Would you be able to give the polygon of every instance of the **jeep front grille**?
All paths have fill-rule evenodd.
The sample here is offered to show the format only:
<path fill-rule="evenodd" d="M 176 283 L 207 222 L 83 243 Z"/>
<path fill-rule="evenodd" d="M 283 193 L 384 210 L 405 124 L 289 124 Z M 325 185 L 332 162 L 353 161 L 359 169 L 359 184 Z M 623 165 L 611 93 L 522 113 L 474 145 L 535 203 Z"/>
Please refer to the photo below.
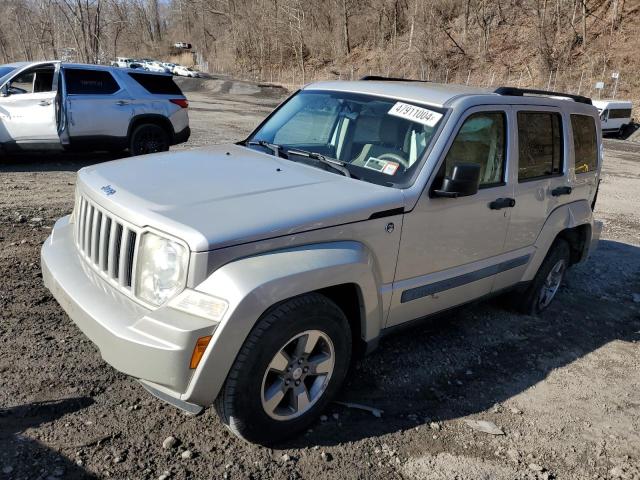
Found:
<path fill-rule="evenodd" d="M 127 225 L 80 194 L 76 204 L 75 227 L 74 225 L 75 241 L 79 251 L 87 262 L 91 264 L 98 273 L 115 284 L 121 289 L 131 293 L 134 276 L 134 268 L 138 246 L 138 232 L 134 227 Z"/>

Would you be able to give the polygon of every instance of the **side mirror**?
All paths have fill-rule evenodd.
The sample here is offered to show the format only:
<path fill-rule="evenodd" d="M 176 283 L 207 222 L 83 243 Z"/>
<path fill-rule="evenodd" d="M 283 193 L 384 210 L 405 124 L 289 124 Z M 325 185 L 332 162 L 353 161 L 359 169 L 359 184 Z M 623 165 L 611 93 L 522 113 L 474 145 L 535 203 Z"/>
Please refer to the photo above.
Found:
<path fill-rule="evenodd" d="M 0 90 L 0 97 L 7 97 L 10 95 L 8 85 L 8 83 L 4 84 Z"/>
<path fill-rule="evenodd" d="M 455 164 L 453 168 L 450 176 L 446 176 L 443 180 L 441 188 L 432 192 L 435 197 L 441 197 L 454 198 L 473 195 L 477 193 L 480 181 L 480 165 L 476 164 Z"/>

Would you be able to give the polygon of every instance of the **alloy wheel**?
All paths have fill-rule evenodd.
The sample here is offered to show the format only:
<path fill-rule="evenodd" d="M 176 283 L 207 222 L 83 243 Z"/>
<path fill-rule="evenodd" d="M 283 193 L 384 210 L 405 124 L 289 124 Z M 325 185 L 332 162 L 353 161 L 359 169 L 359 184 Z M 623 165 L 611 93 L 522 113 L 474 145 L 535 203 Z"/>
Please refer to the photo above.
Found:
<path fill-rule="evenodd" d="M 335 364 L 335 350 L 332 342 L 326 334 L 318 330 L 308 330 L 293 337 L 277 352 L 269 364 L 263 378 L 261 393 L 262 406 L 266 414 L 277 420 L 290 420 L 298 417 L 309 411 L 322 396 L 329 383 Z"/>
<path fill-rule="evenodd" d="M 566 263 L 564 259 L 560 259 L 552 268 L 546 278 L 541 288 L 538 300 L 538 304 L 539 310 L 546 308 L 551 302 L 555 296 L 560 286 L 566 269 Z"/>

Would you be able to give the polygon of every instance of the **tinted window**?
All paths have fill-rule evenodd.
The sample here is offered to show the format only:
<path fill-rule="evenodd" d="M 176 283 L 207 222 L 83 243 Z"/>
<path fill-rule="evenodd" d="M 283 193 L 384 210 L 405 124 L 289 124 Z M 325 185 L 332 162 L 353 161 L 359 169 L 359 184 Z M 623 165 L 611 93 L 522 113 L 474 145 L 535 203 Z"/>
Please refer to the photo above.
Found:
<path fill-rule="evenodd" d="M 110 95 L 121 89 L 109 71 L 73 69 L 64 69 L 65 75 L 67 94 L 86 95 Z"/>
<path fill-rule="evenodd" d="M 481 166 L 480 186 L 488 186 L 503 183 L 505 152 L 505 121 L 505 114 L 501 112 L 475 113 L 467 118 L 457 134 L 445 159 L 445 174 L 450 175 L 454 165 L 458 163 L 468 163 L 477 164 Z"/>
<path fill-rule="evenodd" d="M 182 96 L 182 92 L 170 76 L 146 74 L 142 73 L 129 73 L 129 76 L 132 78 L 150 93 L 155 94 L 173 95 Z"/>
<path fill-rule="evenodd" d="M 631 109 L 610 109 L 609 112 L 609 119 L 628 118 L 632 117 L 631 116 Z"/>
<path fill-rule="evenodd" d="M 561 118 L 559 114 L 548 112 L 518 112 L 519 172 L 518 177 L 519 181 L 554 175 L 562 172 L 563 152 Z"/>
<path fill-rule="evenodd" d="M 571 115 L 571 122 L 573 134 L 573 138 L 575 161 L 575 169 L 576 173 L 584 173 L 594 171 L 597 167 L 597 161 L 598 155 L 596 126 L 593 118 L 585 115 Z"/>

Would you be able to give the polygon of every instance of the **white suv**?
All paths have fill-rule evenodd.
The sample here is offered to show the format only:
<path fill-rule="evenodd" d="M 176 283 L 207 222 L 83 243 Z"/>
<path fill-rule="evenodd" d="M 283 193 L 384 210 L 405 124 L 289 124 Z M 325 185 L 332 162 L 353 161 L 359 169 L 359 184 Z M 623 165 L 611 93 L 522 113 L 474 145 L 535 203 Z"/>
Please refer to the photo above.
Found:
<path fill-rule="evenodd" d="M 52 62 L 0 64 L 0 151 L 47 150 L 105 150 L 117 152 L 129 149 L 131 154 L 136 155 L 168 150 L 170 146 L 187 141 L 190 135 L 187 100 L 170 75 L 103 66 Z"/>

